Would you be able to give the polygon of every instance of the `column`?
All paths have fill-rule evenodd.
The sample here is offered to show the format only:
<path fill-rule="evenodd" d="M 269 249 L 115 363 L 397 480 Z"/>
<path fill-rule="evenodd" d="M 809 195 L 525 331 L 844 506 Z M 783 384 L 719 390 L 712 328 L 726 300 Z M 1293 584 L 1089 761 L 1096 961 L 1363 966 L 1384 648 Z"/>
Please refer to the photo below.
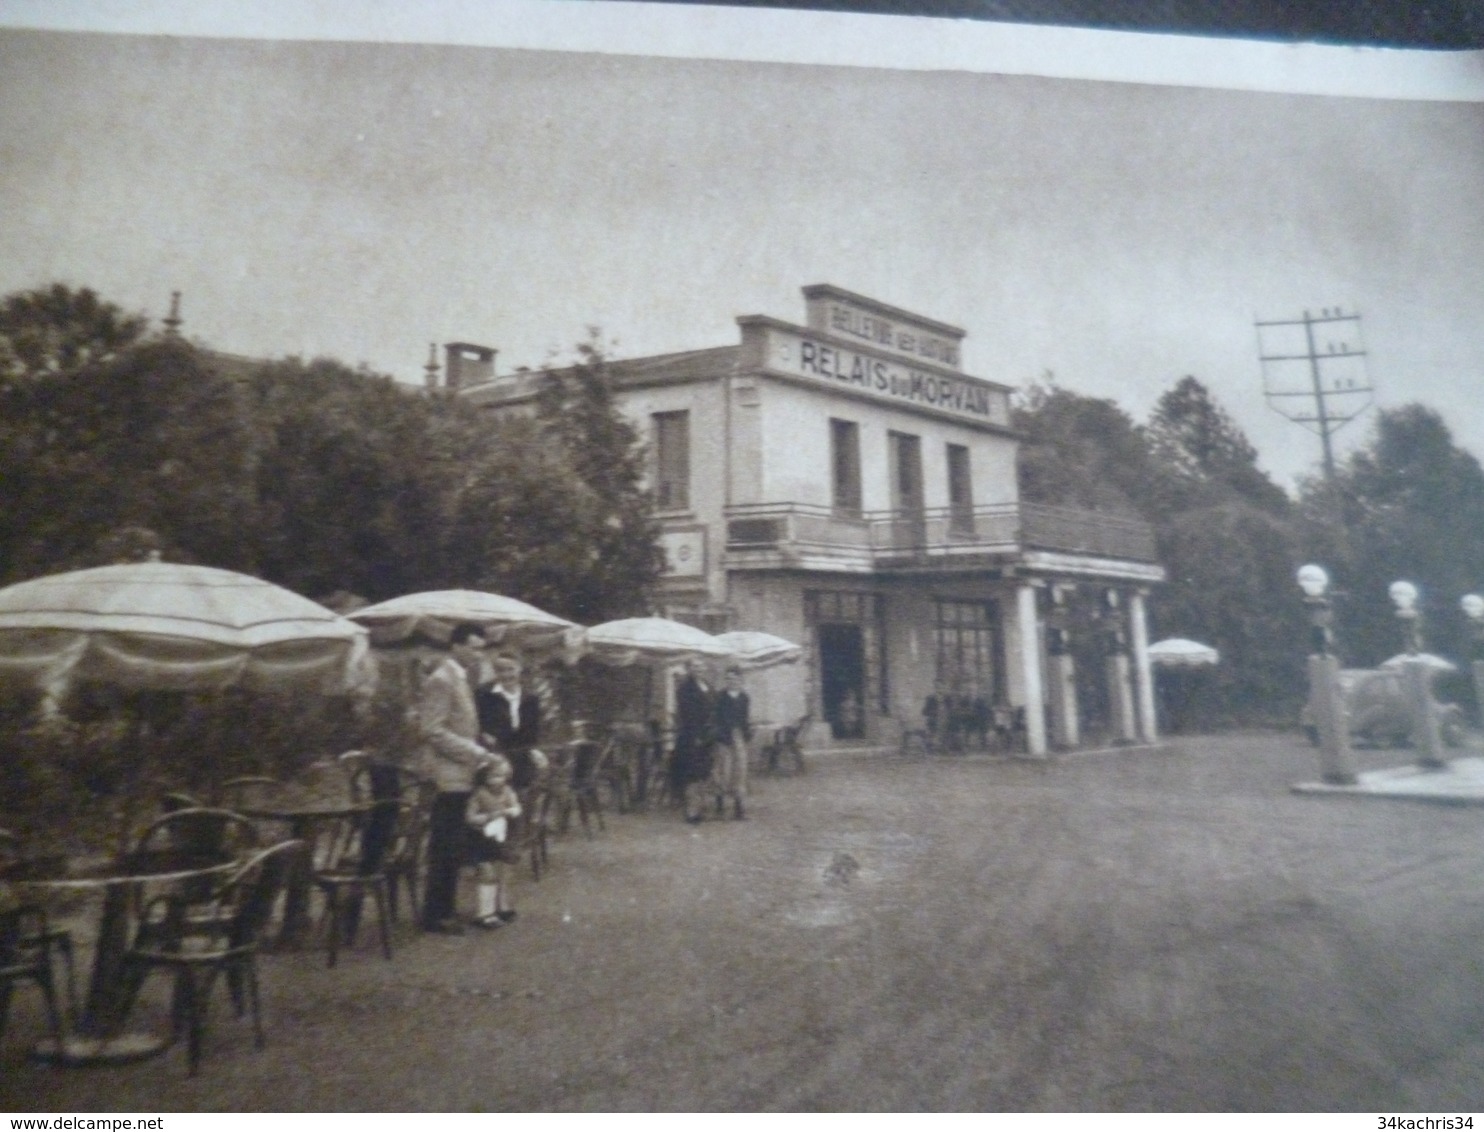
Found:
<path fill-rule="evenodd" d="M 1047 740 L 1045 723 L 1045 706 L 1041 667 L 1039 625 L 1037 615 L 1036 586 L 1021 583 L 1017 588 L 1016 602 L 1021 672 L 1025 701 L 1024 706 L 1027 740 L 1027 753 L 1034 757 L 1043 757 L 1047 752 Z"/>
<path fill-rule="evenodd" d="M 1135 591 L 1130 597 L 1130 625 L 1132 636 L 1134 672 L 1141 738 L 1152 743 L 1157 737 L 1154 692 L 1151 665 L 1148 653 L 1148 635 L 1145 605 L 1145 594 L 1141 591 Z"/>

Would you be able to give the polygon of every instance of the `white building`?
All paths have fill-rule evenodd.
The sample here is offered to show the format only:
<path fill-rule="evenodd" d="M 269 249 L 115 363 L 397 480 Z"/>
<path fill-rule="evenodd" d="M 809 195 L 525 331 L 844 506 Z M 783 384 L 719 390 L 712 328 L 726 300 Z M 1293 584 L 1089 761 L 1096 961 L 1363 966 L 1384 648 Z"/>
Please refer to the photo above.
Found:
<path fill-rule="evenodd" d="M 1010 425 L 1009 387 L 962 373 L 959 354 L 964 331 L 828 285 L 806 286 L 803 326 L 760 315 L 739 317 L 740 344 L 611 363 L 619 407 L 649 441 L 653 489 L 669 562 L 658 612 L 713 630 L 758 628 L 807 645 L 806 664 L 753 677 L 755 713 L 776 723 L 811 715 L 810 743 L 856 746 L 896 743 L 903 729 L 921 728 L 926 698 L 943 693 L 1019 714 L 1028 751 L 1154 737 L 1153 696 L 1146 646 L 1145 595 L 1162 578 L 1149 526 L 1124 518 L 1018 502 L 1017 435 Z M 533 375 L 480 376 L 462 395 L 498 411 L 516 411 L 534 397 Z"/>

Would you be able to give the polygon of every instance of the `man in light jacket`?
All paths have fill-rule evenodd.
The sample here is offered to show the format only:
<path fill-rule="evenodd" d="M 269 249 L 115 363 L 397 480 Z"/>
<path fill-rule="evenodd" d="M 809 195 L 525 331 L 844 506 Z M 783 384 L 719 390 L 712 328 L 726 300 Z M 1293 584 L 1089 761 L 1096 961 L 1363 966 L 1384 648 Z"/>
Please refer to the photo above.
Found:
<path fill-rule="evenodd" d="M 424 743 L 423 766 L 438 788 L 430 814 L 427 870 L 421 925 L 425 931 L 459 935 L 464 928 L 456 915 L 457 886 L 466 843 L 465 814 L 477 769 L 499 757 L 479 743 L 480 728 L 472 687 L 480 667 L 485 641 L 482 629 L 474 623 L 461 623 L 452 630 L 449 656 L 442 659 L 423 684 L 418 718 Z"/>

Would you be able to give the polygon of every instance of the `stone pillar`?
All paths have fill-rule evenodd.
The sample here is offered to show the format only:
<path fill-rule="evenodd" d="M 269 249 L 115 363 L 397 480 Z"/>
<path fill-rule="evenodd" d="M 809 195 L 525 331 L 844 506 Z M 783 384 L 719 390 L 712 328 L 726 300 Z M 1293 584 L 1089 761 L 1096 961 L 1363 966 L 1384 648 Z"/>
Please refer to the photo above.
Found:
<path fill-rule="evenodd" d="M 1474 659 L 1471 666 L 1481 726 L 1484 726 L 1484 659 Z"/>
<path fill-rule="evenodd" d="M 1070 654 L 1062 653 L 1049 656 L 1049 697 L 1052 709 L 1051 720 L 1052 729 L 1051 740 L 1058 748 L 1069 749 L 1077 747 L 1080 741 L 1080 723 L 1075 678 L 1075 660 Z"/>
<path fill-rule="evenodd" d="M 1338 785 L 1354 785 L 1357 780 L 1349 739 L 1347 720 L 1338 678 L 1339 661 L 1331 655 L 1312 654 L 1308 657 L 1309 697 L 1310 710 L 1317 731 L 1321 760 L 1321 778 L 1327 783 Z"/>
<path fill-rule="evenodd" d="M 1036 586 L 1022 584 L 1017 587 L 1016 597 L 1017 625 L 1020 648 L 1020 664 L 1025 702 L 1024 706 L 1028 754 L 1033 757 L 1043 757 L 1047 751 L 1047 739 L 1045 725 L 1045 705 L 1041 667 L 1039 622 L 1037 615 Z"/>
<path fill-rule="evenodd" d="M 1411 718 L 1411 736 L 1417 764 L 1422 768 L 1441 769 L 1447 765 L 1435 708 L 1431 693 L 1431 672 L 1426 662 L 1410 658 L 1403 666 L 1403 675 Z"/>
<path fill-rule="evenodd" d="M 1130 680 L 1129 658 L 1125 653 L 1119 652 L 1106 657 L 1106 673 L 1108 692 L 1116 734 L 1120 742 L 1131 743 L 1137 740 L 1138 734 L 1133 695 Z"/>
<path fill-rule="evenodd" d="M 1137 695 L 1140 737 L 1151 743 L 1157 738 L 1157 731 L 1152 671 L 1148 651 L 1148 635 L 1144 595 L 1141 591 L 1135 591 L 1130 597 L 1130 626 L 1132 638 L 1134 677 Z"/>

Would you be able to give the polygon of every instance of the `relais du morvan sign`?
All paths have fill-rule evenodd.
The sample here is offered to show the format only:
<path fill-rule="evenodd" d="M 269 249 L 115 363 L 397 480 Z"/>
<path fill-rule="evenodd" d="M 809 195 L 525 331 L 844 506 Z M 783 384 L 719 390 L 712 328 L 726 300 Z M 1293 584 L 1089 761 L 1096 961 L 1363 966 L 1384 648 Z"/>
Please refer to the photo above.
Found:
<path fill-rule="evenodd" d="M 751 355 L 752 364 L 778 375 L 893 404 L 923 408 L 960 420 L 1009 427 L 1008 389 L 935 366 L 914 365 L 880 351 L 851 348 L 832 335 L 818 334 L 761 316 L 748 316 L 738 320 L 744 331 L 744 342 L 759 352 Z"/>

